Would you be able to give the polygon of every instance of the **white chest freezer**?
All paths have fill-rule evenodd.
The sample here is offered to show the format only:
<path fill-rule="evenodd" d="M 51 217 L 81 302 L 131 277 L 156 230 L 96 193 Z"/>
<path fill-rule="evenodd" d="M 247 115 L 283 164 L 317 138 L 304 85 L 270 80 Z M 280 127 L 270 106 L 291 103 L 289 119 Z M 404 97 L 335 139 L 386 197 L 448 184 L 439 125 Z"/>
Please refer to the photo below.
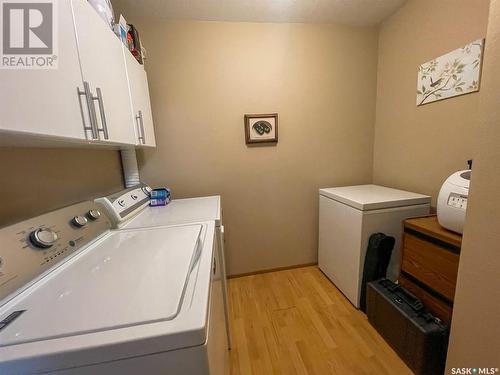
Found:
<path fill-rule="evenodd" d="M 367 250 L 368 241 L 371 234 L 380 232 L 395 237 L 396 242 L 392 255 L 387 274 L 390 279 L 396 280 L 399 274 L 401 253 L 402 222 L 405 218 L 428 215 L 430 211 L 431 197 L 423 195 L 375 185 L 360 185 L 353 186 L 319 189 L 319 238 L 318 261 L 319 267 L 324 273 L 343 293 L 355 306 L 359 308 L 359 302 L 365 255 Z"/>

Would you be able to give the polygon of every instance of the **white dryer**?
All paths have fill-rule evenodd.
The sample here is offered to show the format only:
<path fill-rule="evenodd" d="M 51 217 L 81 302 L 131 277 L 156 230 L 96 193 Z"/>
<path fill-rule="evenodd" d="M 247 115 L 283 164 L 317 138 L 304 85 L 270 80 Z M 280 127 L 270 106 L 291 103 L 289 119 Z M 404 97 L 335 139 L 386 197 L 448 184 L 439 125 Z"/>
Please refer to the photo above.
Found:
<path fill-rule="evenodd" d="M 405 218 L 429 215 L 431 197 L 425 195 L 374 185 L 359 185 L 342 187 L 319 189 L 319 236 L 318 263 L 319 267 L 330 280 L 338 287 L 354 306 L 359 307 L 359 302 L 365 256 L 370 235 L 379 232 L 395 237 L 396 241 L 388 271 L 388 277 L 395 281 L 399 274 L 399 267 L 401 255 L 400 248 L 400 241 L 402 234 L 402 222 Z"/>
<path fill-rule="evenodd" d="M 85 202 L 0 229 L 0 364 L 0 374 L 26 374 L 39 373 L 62 374 L 202 374 L 211 375 L 224 373 L 225 340 L 224 319 L 221 294 L 213 293 L 217 273 L 214 246 L 215 227 L 213 222 L 157 228 L 144 228 L 110 231 L 110 221 L 102 206 L 93 202 Z"/>
<path fill-rule="evenodd" d="M 112 220 L 114 229 L 150 228 L 183 224 L 191 224 L 201 222 L 213 222 L 215 226 L 215 249 L 221 275 L 221 283 L 227 338 L 227 348 L 231 349 L 231 335 L 227 289 L 227 281 L 224 246 L 224 227 L 222 219 L 221 196 L 211 196 L 172 200 L 167 206 L 149 207 L 149 195 L 152 189 L 147 185 L 142 183 L 134 187 L 123 190 L 114 194 L 96 199 L 96 201 L 104 206 Z"/>

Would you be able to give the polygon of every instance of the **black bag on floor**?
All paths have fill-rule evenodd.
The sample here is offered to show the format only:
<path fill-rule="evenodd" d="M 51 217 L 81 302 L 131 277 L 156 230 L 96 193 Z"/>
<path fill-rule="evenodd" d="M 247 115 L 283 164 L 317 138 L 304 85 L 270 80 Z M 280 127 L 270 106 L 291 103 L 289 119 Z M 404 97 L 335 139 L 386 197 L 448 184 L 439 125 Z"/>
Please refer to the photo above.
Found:
<path fill-rule="evenodd" d="M 395 238 L 381 233 L 375 233 L 370 236 L 364 263 L 363 274 L 360 295 L 360 308 L 362 311 L 366 311 L 366 291 L 367 283 L 373 281 L 386 277 L 387 270 L 395 243 Z"/>
<path fill-rule="evenodd" d="M 440 375 L 444 372 L 446 357 L 448 337 L 448 329 L 436 318 L 427 311 L 420 300 L 398 284 L 386 279 L 382 279 L 368 284 L 367 293 L 367 312 L 368 320 L 398 354 L 408 366 L 417 375 Z"/>

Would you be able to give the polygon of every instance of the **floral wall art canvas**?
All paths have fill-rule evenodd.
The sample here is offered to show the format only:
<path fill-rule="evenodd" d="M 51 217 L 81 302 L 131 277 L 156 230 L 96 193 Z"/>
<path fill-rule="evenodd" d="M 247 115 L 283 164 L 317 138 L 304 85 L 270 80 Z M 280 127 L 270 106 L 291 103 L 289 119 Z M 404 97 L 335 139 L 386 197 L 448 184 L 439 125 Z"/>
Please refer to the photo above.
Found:
<path fill-rule="evenodd" d="M 416 105 L 421 105 L 448 98 L 473 92 L 479 91 L 480 80 L 484 39 L 480 39 L 470 43 L 463 47 L 455 50 L 423 64 L 418 67 L 417 92 Z"/>

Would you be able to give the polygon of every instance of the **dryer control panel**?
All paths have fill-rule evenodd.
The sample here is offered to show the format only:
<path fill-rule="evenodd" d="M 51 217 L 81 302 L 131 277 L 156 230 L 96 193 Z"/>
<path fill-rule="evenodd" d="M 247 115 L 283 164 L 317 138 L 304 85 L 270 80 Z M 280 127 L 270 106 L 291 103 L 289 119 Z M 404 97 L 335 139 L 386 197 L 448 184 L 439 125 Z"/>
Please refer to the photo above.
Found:
<path fill-rule="evenodd" d="M 99 204 L 89 201 L 66 207 L 22 222 L 0 229 L 0 302 L 12 294 L 21 289 L 39 276 L 75 253 L 110 229 L 111 223 L 104 208 Z"/>
<path fill-rule="evenodd" d="M 112 220 L 115 227 L 119 226 L 120 223 L 135 215 L 142 209 L 149 204 L 152 188 L 145 184 L 140 184 L 130 188 L 126 189 L 109 196 L 96 199 L 95 201 L 101 204 L 106 208 L 107 212 Z"/>

